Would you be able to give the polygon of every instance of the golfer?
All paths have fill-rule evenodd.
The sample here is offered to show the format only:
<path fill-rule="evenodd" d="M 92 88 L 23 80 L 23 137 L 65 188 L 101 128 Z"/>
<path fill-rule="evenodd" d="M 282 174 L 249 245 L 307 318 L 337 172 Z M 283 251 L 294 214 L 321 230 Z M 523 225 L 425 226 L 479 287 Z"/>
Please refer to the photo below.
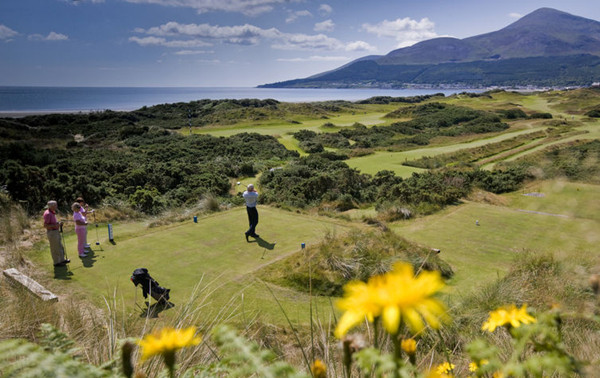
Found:
<path fill-rule="evenodd" d="M 75 223 L 75 230 L 77 235 L 78 243 L 78 253 L 80 258 L 88 257 L 87 256 L 85 249 L 87 245 L 87 221 L 86 217 L 82 214 L 81 209 L 81 205 L 76 202 L 72 205 L 73 215 L 73 219 Z"/>
<path fill-rule="evenodd" d="M 94 209 L 89 210 L 88 205 L 87 205 L 82 197 L 78 197 L 75 202 L 79 204 L 80 206 L 80 212 L 83 217 L 86 218 L 88 213 L 94 213 Z M 86 229 L 86 241 L 85 248 L 91 248 L 91 245 L 87 243 L 87 226 Z"/>
<path fill-rule="evenodd" d="M 56 201 L 51 200 L 47 204 L 48 209 L 43 213 L 44 227 L 47 231 L 47 236 L 49 241 L 52 258 L 55 267 L 64 266 L 70 262 L 70 260 L 65 258 L 65 252 L 61 240 L 60 229 L 62 222 L 59 223 L 56 218 L 57 205 Z"/>
<path fill-rule="evenodd" d="M 249 241 L 247 237 L 251 236 L 258 239 L 259 235 L 255 232 L 259 219 L 258 213 L 256 207 L 257 201 L 259 194 L 255 189 L 253 184 L 249 184 L 246 191 L 243 193 L 243 197 L 245 200 L 249 223 L 249 229 L 245 233 L 246 240 Z"/>

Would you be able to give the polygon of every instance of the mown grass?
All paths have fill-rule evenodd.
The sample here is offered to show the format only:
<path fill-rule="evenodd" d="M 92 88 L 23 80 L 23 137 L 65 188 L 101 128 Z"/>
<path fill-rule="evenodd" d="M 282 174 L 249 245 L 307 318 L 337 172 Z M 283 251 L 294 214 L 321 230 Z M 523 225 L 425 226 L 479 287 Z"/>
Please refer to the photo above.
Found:
<path fill-rule="evenodd" d="M 552 253 L 558 257 L 575 259 L 589 254 L 593 254 L 600 239 L 600 223 L 594 216 L 590 217 L 597 207 L 598 186 L 574 184 L 558 184 L 554 183 L 544 183 L 544 187 L 552 187 L 552 194 L 544 198 L 543 206 L 534 205 L 540 198 L 530 197 L 518 198 L 524 193 L 508 195 L 511 205 L 505 207 L 471 202 L 447 209 L 440 213 L 424 218 L 393 223 L 389 228 L 410 240 L 428 246 L 441 249 L 441 257 L 451 265 L 456 273 L 449 283 L 456 293 L 469 292 L 496 277 L 503 277 L 515 257 L 526 251 Z M 525 211 L 538 211 L 548 214 L 539 214 Z M 561 214 L 569 217 L 554 216 L 549 214 Z"/>
<path fill-rule="evenodd" d="M 204 134 L 209 134 L 215 136 L 229 136 L 243 132 L 254 132 L 269 135 L 279 135 L 290 134 L 304 129 L 319 132 L 337 132 L 340 128 L 352 126 L 356 122 L 362 123 L 366 126 L 371 126 L 385 123 L 391 121 L 383 119 L 387 112 L 395 109 L 388 105 L 381 105 L 381 108 L 373 109 L 372 106 L 366 111 L 359 111 L 351 113 L 339 113 L 333 114 L 324 118 L 316 118 L 298 117 L 292 120 L 299 123 L 293 123 L 288 120 L 271 120 L 263 122 L 259 121 L 246 123 L 240 123 L 232 125 L 217 126 L 217 125 L 193 129 L 193 133 Z M 322 126 L 327 123 L 333 123 L 338 128 L 323 128 Z"/>
<path fill-rule="evenodd" d="M 90 226 L 88 237 L 94 251 L 94 256 L 80 260 L 75 252 L 76 240 L 72 231 L 65 235 L 67 250 L 72 261 L 69 268 L 73 275 L 65 276 L 61 270 L 56 277 L 65 279 L 53 281 L 52 285 L 59 293 L 63 290 L 73 291 L 99 306 L 103 305 L 103 297 L 111 296 L 115 289 L 128 308 L 134 308 L 136 302 L 142 305 L 141 288 L 135 288 L 129 279 L 134 268 L 145 267 L 161 285 L 171 289 L 172 302 L 176 304 L 184 303 L 200 281 L 219 288 L 210 299 L 212 307 L 219 308 L 233 298 L 245 297 L 245 310 L 251 312 L 261 312 L 266 320 L 281 322 L 283 317 L 263 284 L 254 279 L 253 272 L 276 260 L 298 251 L 302 242 L 309 244 L 318 242 L 325 233 L 344 232 L 348 225 L 327 218 L 309 216 L 261 206 L 258 230 L 262 239 L 246 242 L 244 232 L 247 228 L 247 215 L 242 207 L 200 218 L 195 224 L 190 213 L 188 221 L 149 229 L 146 223 L 120 223 L 113 225 L 115 245 L 107 240 L 106 226 L 101 227 L 100 246 L 95 245 L 95 228 Z M 276 289 L 274 293 L 282 295 L 280 299 L 291 313 L 306 315 L 306 299 L 284 288 Z M 44 244 L 41 249 L 30 254 L 33 259 L 53 275 L 48 246 Z"/>
<path fill-rule="evenodd" d="M 425 156 L 435 156 L 441 154 L 452 153 L 463 149 L 479 147 L 487 144 L 499 142 L 525 134 L 543 130 L 544 126 L 531 129 L 528 129 L 497 135 L 483 139 L 479 139 L 465 143 L 451 144 L 440 146 L 434 146 L 398 152 L 377 151 L 372 154 L 351 159 L 346 161 L 349 166 L 358 169 L 364 173 L 374 174 L 382 170 L 389 170 L 395 172 L 397 176 L 406 177 L 411 176 L 413 172 L 422 172 L 422 169 L 402 165 L 404 162 L 421 158 Z"/>

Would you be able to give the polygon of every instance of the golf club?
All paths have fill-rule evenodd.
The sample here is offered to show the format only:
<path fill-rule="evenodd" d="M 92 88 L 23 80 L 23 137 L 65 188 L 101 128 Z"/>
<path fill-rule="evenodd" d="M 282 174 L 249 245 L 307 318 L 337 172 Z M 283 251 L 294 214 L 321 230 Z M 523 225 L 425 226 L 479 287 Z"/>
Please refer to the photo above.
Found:
<path fill-rule="evenodd" d="M 98 233 L 98 223 L 96 222 L 95 211 L 92 211 L 94 219 L 95 226 L 96 230 L 96 241 L 95 243 L 96 245 L 100 245 Z"/>
<path fill-rule="evenodd" d="M 61 237 L 63 247 L 64 259 L 64 260 L 68 260 L 67 250 L 63 232 L 63 223 L 62 220 L 59 224 L 59 230 Z M 65 264 L 65 266 L 67 269 L 67 270 L 69 269 L 68 264 Z"/>

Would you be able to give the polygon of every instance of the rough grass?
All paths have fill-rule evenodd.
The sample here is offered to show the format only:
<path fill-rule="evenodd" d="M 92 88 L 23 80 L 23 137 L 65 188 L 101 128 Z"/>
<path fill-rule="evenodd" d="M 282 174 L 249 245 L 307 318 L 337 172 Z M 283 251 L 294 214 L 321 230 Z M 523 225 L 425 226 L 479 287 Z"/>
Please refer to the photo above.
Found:
<path fill-rule="evenodd" d="M 311 291 L 316 295 L 339 296 L 343 294 L 343 285 L 352 280 L 359 280 L 366 281 L 369 277 L 387 272 L 396 261 L 409 261 L 415 268 L 415 272 L 422 269 L 439 271 L 445 279 L 451 277 L 453 273 L 449 265 L 439 258 L 436 252 L 416 245 L 390 232 L 373 230 L 367 231 L 361 231 L 355 229 L 346 235 L 335 237 L 331 235 L 327 235 L 322 242 L 303 251 L 266 267 L 258 273 L 261 278 L 281 286 L 288 286 L 300 291 L 307 292 Z"/>
<path fill-rule="evenodd" d="M 585 369 L 589 373 L 596 371 L 600 360 L 600 324 L 591 318 L 599 310 L 600 298 L 594 295 L 588 283 L 589 275 L 600 270 L 600 261 L 597 256 L 590 255 L 578 260 L 557 258 L 554 254 L 539 252 L 524 252 L 516 256 L 504 277 L 485 285 L 465 296 L 455 296 L 451 297 L 453 323 L 440 333 L 446 342 L 460 350 L 470 341 L 476 338 L 485 337 L 499 347 L 501 354 L 508 354 L 512 347 L 508 334 L 503 329 L 492 333 L 481 333 L 480 326 L 487 318 L 489 312 L 501 306 L 512 303 L 519 305 L 527 304 L 529 311 L 534 314 L 554 309 L 562 314 L 561 333 L 567 351 L 576 358 L 592 363 Z M 440 354 L 444 352 L 434 346 L 440 341 L 429 333 L 423 341 L 426 351 L 428 343 L 433 348 L 424 359 L 432 358 L 436 348 Z M 469 361 L 457 359 L 454 362 L 466 376 Z"/>

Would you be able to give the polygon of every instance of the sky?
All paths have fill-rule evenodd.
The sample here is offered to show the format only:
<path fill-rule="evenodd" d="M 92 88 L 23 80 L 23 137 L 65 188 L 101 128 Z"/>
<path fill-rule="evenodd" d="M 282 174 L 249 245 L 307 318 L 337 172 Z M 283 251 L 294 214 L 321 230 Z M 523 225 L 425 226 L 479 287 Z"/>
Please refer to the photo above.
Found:
<path fill-rule="evenodd" d="M 595 0 L 419 0 L 413 1 L 393 0 L 130 0 L 0 0 L 0 86 L 124 86 L 147 87 L 251 87 L 262 84 L 306 77 L 336 68 L 366 55 L 384 55 L 395 49 L 408 46 L 423 40 L 444 36 L 463 38 L 498 30 L 541 7 L 548 7 L 600 21 L 600 7 Z"/>

